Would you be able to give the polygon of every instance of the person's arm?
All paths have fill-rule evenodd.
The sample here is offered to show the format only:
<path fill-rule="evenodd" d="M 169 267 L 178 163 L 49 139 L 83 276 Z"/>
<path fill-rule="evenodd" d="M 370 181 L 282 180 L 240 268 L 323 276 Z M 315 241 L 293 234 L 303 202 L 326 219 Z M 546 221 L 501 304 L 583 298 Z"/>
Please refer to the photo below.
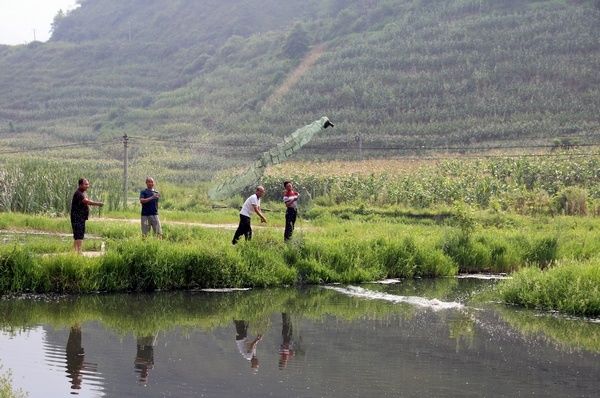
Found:
<path fill-rule="evenodd" d="M 250 348 L 249 352 L 255 349 L 256 346 L 258 342 L 262 340 L 262 335 L 260 334 L 258 334 L 254 340 L 250 343 Z"/>
<path fill-rule="evenodd" d="M 150 202 L 158 197 L 155 193 L 154 195 L 148 198 L 140 198 L 140 202 L 141 204 L 145 204 L 149 202 Z"/>
<path fill-rule="evenodd" d="M 285 195 L 284 197 L 284 201 L 285 205 L 289 207 L 291 205 L 296 201 L 298 200 L 299 196 L 299 194 L 295 192 L 290 195 Z"/>
<path fill-rule="evenodd" d="M 95 206 L 102 207 L 104 203 L 99 201 L 94 201 L 86 197 L 85 197 L 82 202 L 84 204 L 90 206 Z"/>
<path fill-rule="evenodd" d="M 157 191 L 153 191 L 153 195 L 149 197 L 145 198 L 140 195 L 140 202 L 141 204 L 145 204 L 159 198 L 159 194 Z M 144 192 L 143 190 L 142 193 Z"/>
<path fill-rule="evenodd" d="M 254 204 L 252 204 L 253 208 L 256 213 L 260 218 L 262 223 L 266 223 L 267 221 L 265 217 L 261 211 L 260 207 L 258 205 Z"/>

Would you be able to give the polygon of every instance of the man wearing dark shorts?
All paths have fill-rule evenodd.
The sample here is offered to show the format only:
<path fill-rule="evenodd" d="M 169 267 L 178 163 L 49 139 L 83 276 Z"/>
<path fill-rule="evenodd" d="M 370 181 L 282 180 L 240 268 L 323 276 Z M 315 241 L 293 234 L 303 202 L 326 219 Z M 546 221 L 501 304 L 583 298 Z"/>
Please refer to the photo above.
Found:
<path fill-rule="evenodd" d="M 104 203 L 90 200 L 87 196 L 86 192 L 90 185 L 88 180 L 84 178 L 80 178 L 78 182 L 79 185 L 73 196 L 71 207 L 70 216 L 74 240 L 74 250 L 80 254 L 85 233 L 85 224 L 89 216 L 89 206 L 97 206 L 102 207 Z"/>
<path fill-rule="evenodd" d="M 142 235 L 145 237 L 151 229 L 153 230 L 155 235 L 160 239 L 162 238 L 162 230 L 160 220 L 158 214 L 158 202 L 160 197 L 159 192 L 154 189 L 154 181 L 152 177 L 147 177 L 146 180 L 147 189 L 140 192 L 140 202 L 142 206 L 141 213 L 141 225 Z"/>

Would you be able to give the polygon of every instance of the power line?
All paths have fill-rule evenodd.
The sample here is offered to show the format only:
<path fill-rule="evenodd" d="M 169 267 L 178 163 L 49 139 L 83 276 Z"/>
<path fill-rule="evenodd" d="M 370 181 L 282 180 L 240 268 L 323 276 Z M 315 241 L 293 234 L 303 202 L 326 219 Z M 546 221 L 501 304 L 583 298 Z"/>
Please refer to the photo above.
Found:
<path fill-rule="evenodd" d="M 600 156 L 600 153 L 549 153 L 545 154 L 509 154 L 487 155 L 472 155 L 450 156 L 420 156 L 422 157 L 411 156 L 401 157 L 405 160 L 445 160 L 467 159 L 510 158 L 541 158 L 564 157 L 593 157 Z"/>
<path fill-rule="evenodd" d="M 598 147 L 600 143 L 577 143 L 579 144 L 559 145 L 540 144 L 522 145 L 467 146 L 366 146 L 362 146 L 362 151 L 399 151 L 403 152 L 410 151 L 466 151 L 464 152 L 516 149 L 568 149 Z M 180 147 L 183 145 L 194 145 L 194 149 L 221 150 L 227 150 L 232 147 L 236 147 L 237 150 L 248 148 L 259 148 L 257 152 L 265 152 L 273 148 L 273 146 L 264 146 L 264 144 L 246 144 L 242 145 L 230 143 L 216 143 L 212 144 L 205 141 L 197 141 L 175 140 L 146 137 L 128 135 L 128 139 L 132 139 L 139 145 L 140 141 L 153 142 L 157 142 L 169 147 Z M 114 138 L 107 141 L 88 141 L 50 146 L 4 151 L 0 151 L 0 155 L 7 154 L 15 154 L 87 146 L 101 146 L 120 142 L 120 138 Z M 338 144 L 327 144 L 326 147 L 310 145 L 303 148 L 307 150 L 320 150 L 325 149 L 329 152 L 337 150 L 356 150 L 352 145 L 342 145 Z M 561 154 L 521 154 L 483 155 L 475 155 L 475 157 L 485 157 L 564 156 Z M 431 157 L 438 159 L 444 156 Z M 425 158 L 420 155 L 419 159 Z M 468 157 L 463 155 L 462 158 Z"/>
<path fill-rule="evenodd" d="M 457 151 L 464 150 L 483 150 L 506 149 L 519 149 L 568 148 L 583 147 L 600 146 L 600 143 L 581 143 L 557 144 L 542 144 L 520 145 L 505 145 L 483 146 L 427 146 L 423 145 L 415 146 L 365 146 L 363 141 L 362 150 L 403 150 L 408 151 L 412 150 L 416 151 L 439 150 L 453 150 Z M 150 137 L 132 136 L 127 136 L 137 140 L 165 143 L 163 144 L 181 145 L 200 144 L 204 147 L 209 148 L 239 146 L 241 144 L 231 143 L 212 143 L 205 141 L 195 141 L 182 139 L 154 138 Z M 327 149 L 355 149 L 349 142 L 346 146 L 339 143 L 336 145 L 327 144 Z M 264 148 L 269 150 L 272 146 L 267 147 L 263 144 L 244 144 L 243 147 Z M 314 149 L 319 147 L 308 145 L 304 149 Z"/>
<path fill-rule="evenodd" d="M 65 144 L 52 146 L 40 147 L 31 148 L 14 150 L 4 151 L 0 151 L 0 154 L 14 154 L 25 153 L 58 149 L 69 148 L 83 146 L 94 146 L 107 144 L 114 143 L 114 139 L 110 141 L 91 141 L 76 143 Z"/>

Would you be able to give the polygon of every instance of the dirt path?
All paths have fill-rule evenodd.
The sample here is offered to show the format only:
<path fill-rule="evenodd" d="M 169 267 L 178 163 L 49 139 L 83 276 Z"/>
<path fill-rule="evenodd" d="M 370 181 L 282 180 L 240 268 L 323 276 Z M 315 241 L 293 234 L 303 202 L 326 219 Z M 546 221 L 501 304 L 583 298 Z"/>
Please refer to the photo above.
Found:
<path fill-rule="evenodd" d="M 270 108 L 274 103 L 285 95 L 316 62 L 321 56 L 323 54 L 326 47 L 323 43 L 316 46 L 306 55 L 302 61 L 287 78 L 267 99 L 262 109 Z"/>
<path fill-rule="evenodd" d="M 178 225 L 199 227 L 213 229 L 220 229 L 233 230 L 237 229 L 238 225 L 237 223 L 225 223 L 215 224 L 195 222 L 175 221 L 166 221 L 161 219 L 161 223 L 164 225 Z M 99 218 L 95 218 L 90 221 L 113 222 L 121 222 L 135 224 L 140 224 L 140 219 Z M 252 228 L 276 228 L 283 229 L 284 225 L 273 225 L 257 223 L 252 222 Z M 303 230 L 314 229 L 315 227 L 300 226 L 296 225 L 295 230 Z"/>
<path fill-rule="evenodd" d="M 41 231 L 43 230 L 23 229 L 16 230 L 9 229 L 4 230 L 0 230 L 0 235 L 25 235 L 44 236 L 63 237 L 67 237 L 72 238 L 74 234 L 70 233 L 64 233 Z M 85 234 L 86 239 L 101 239 L 100 236 L 89 234 Z"/>
<path fill-rule="evenodd" d="M 190 226 L 194 226 L 206 228 L 221 229 L 230 229 L 234 230 L 237 229 L 238 224 L 214 224 L 194 222 L 174 221 L 167 221 L 161 220 L 161 224 L 179 225 Z M 130 219 L 108 218 L 96 218 L 92 221 L 113 222 L 122 222 L 134 224 L 140 224 L 140 219 Z"/>

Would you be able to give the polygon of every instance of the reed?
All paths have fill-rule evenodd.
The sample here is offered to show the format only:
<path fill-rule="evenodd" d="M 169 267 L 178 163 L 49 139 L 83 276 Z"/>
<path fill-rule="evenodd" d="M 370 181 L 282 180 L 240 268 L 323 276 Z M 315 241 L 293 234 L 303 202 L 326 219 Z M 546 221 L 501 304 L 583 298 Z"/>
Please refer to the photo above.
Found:
<path fill-rule="evenodd" d="M 20 390 L 15 390 L 12 385 L 12 375 L 9 369 L 6 373 L 0 363 L 0 397 L 5 398 L 24 398 L 28 396 L 24 391 Z"/>
<path fill-rule="evenodd" d="M 563 313 L 581 316 L 596 317 L 600 315 L 600 268 L 598 264 L 600 259 L 596 258 L 582 264 L 573 260 L 561 262 L 557 265 L 546 270 L 541 270 L 534 268 L 526 268 L 514 274 L 512 280 L 507 280 L 500 286 L 499 291 L 504 302 L 530 308 L 545 310 L 559 311 Z"/>

